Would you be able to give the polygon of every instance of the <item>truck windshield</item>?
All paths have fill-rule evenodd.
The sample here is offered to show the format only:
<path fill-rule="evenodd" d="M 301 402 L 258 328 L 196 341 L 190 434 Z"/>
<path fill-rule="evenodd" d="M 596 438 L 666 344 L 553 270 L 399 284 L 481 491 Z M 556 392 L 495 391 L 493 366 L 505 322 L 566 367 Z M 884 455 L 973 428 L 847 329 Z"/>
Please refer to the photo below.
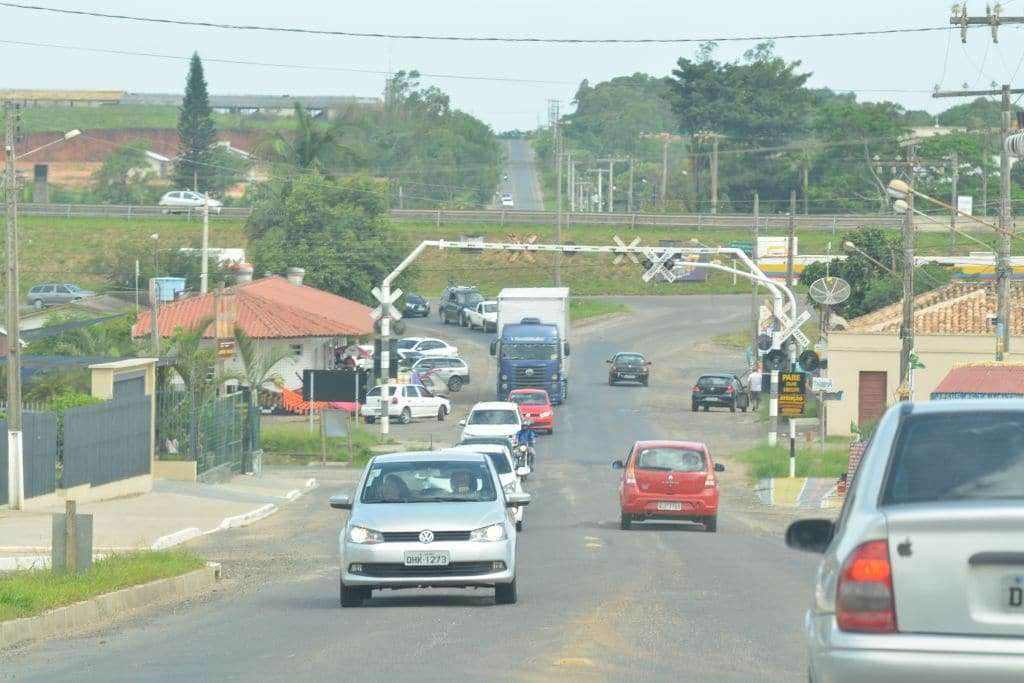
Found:
<path fill-rule="evenodd" d="M 553 344 L 529 344 L 503 343 L 501 346 L 501 359 L 506 360 L 557 360 L 559 357 L 559 350 L 557 345 Z"/>

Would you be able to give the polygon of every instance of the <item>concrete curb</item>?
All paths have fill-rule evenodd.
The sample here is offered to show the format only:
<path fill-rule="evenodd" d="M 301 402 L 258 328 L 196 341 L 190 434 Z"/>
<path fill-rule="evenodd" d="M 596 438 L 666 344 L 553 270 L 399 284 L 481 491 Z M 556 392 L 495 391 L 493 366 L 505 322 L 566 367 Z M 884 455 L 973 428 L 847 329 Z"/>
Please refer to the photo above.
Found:
<path fill-rule="evenodd" d="M 52 610 L 38 616 L 0 622 L 0 649 L 11 647 L 20 643 L 62 635 L 74 630 L 89 627 L 121 615 L 125 612 L 147 606 L 160 601 L 185 599 L 213 585 L 221 578 L 220 564 L 208 563 L 205 567 L 186 574 L 123 589 L 88 600 Z"/>
<path fill-rule="evenodd" d="M 189 527 L 158 538 L 151 546 L 152 550 L 166 549 L 188 541 L 202 535 L 202 531 L 198 528 L 194 527 Z"/>
<path fill-rule="evenodd" d="M 275 504 L 268 504 L 247 513 L 226 518 L 222 520 L 218 527 L 205 533 L 211 533 L 215 531 L 246 526 L 262 519 L 278 511 L 278 507 Z"/>

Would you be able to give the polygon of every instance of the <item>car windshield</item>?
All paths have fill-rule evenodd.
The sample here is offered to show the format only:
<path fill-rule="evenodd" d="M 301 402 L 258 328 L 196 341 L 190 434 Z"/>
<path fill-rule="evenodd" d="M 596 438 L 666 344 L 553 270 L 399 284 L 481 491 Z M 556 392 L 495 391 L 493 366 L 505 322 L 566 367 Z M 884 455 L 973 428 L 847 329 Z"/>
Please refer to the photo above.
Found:
<path fill-rule="evenodd" d="M 492 313 L 497 311 L 497 303 L 487 303 L 489 304 L 484 304 L 482 308 L 483 312 L 488 313 Z"/>
<path fill-rule="evenodd" d="M 405 350 L 412 349 L 416 345 L 418 340 L 410 339 L 400 339 L 397 344 L 397 348 Z"/>
<path fill-rule="evenodd" d="M 621 354 L 615 358 L 615 365 L 619 366 L 630 365 L 635 365 L 642 364 L 646 362 L 643 356 L 639 354 Z"/>
<path fill-rule="evenodd" d="M 559 356 L 558 352 L 559 350 L 557 344 L 533 344 L 511 343 L 505 343 L 501 345 L 501 358 L 507 360 L 557 360 Z"/>
<path fill-rule="evenodd" d="M 520 394 L 514 393 L 510 395 L 510 400 L 520 405 L 548 405 L 548 400 L 544 394 L 534 393 L 522 393 Z"/>
<path fill-rule="evenodd" d="M 706 470 L 704 454 L 699 451 L 677 448 L 646 448 L 639 451 L 636 457 L 636 468 L 644 470 L 658 470 L 682 472 L 698 472 Z"/>
<path fill-rule="evenodd" d="M 407 302 L 414 304 L 419 304 L 424 303 L 424 299 L 418 295 L 412 294 L 407 297 Z"/>
<path fill-rule="evenodd" d="M 435 461 L 417 460 L 409 461 L 376 463 L 371 465 L 360 497 L 361 503 L 372 504 L 427 503 L 450 502 L 475 502 L 492 501 L 496 499 L 496 492 L 491 472 L 483 461 Z"/>
<path fill-rule="evenodd" d="M 698 386 L 702 388 L 716 388 L 728 386 L 729 382 L 729 378 L 720 376 L 706 376 L 700 378 L 697 383 Z"/>
<path fill-rule="evenodd" d="M 911 416 L 905 419 L 892 453 L 890 468 L 883 494 L 883 505 L 971 499 L 988 500 L 1024 499 L 1024 414 L 1017 412 L 1001 412 L 985 413 L 971 412 Z"/>
<path fill-rule="evenodd" d="M 518 412 L 512 410 L 502 409 L 485 409 L 473 411 L 468 419 L 467 424 L 474 425 L 519 425 Z"/>
<path fill-rule="evenodd" d="M 469 307 L 474 307 L 484 299 L 479 292 L 465 292 L 457 295 L 457 299 L 462 306 Z"/>

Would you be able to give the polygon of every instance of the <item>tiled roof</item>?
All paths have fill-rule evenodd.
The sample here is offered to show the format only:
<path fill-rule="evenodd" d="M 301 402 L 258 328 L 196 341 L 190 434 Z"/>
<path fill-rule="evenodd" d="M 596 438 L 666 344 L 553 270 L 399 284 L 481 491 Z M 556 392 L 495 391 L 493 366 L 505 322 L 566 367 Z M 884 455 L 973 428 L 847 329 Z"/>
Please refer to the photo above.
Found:
<path fill-rule="evenodd" d="M 285 338 L 348 336 L 365 336 L 373 333 L 373 323 L 370 308 L 342 297 L 307 286 L 293 284 L 283 277 L 273 276 L 230 287 L 225 290 L 236 293 L 236 325 L 252 338 Z M 160 335 L 164 337 L 172 335 L 177 328 L 193 326 L 214 315 L 214 293 L 209 293 L 160 305 L 157 317 Z M 133 329 L 133 336 L 144 336 L 150 332 L 150 311 L 142 311 Z M 212 324 L 203 336 L 213 337 Z"/>
<path fill-rule="evenodd" d="M 1024 395 L 1024 365 L 1017 364 L 985 363 L 954 367 L 933 391 L 934 394 L 975 394 Z"/>
<path fill-rule="evenodd" d="M 996 292 L 994 283 L 956 282 L 917 296 L 914 302 L 914 334 L 925 335 L 994 335 L 992 319 L 996 311 Z M 902 319 L 902 303 L 898 302 L 850 321 L 846 331 L 852 333 L 898 334 Z M 1024 337 L 1024 282 L 1010 282 L 1010 303 L 1011 335 Z"/>

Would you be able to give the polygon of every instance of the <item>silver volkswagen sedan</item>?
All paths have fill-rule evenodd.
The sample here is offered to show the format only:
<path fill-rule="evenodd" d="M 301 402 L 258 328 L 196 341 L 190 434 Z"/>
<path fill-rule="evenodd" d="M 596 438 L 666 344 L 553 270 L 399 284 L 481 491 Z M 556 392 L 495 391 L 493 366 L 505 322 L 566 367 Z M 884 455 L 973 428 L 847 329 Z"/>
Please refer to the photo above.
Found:
<path fill-rule="evenodd" d="M 786 540 L 790 547 L 824 553 L 811 608 L 806 619 L 811 681 L 990 682 L 1024 681 L 1024 400 L 951 400 L 893 406 L 882 418 L 863 457 L 838 520 L 801 520 L 790 525 Z"/>
<path fill-rule="evenodd" d="M 453 451 L 393 453 L 371 458 L 353 496 L 335 495 L 330 500 L 331 507 L 351 511 L 339 538 L 341 568 L 340 597 L 342 607 L 355 607 L 371 597 L 372 590 L 429 587 L 494 587 L 496 604 L 516 603 L 516 529 L 512 509 L 529 504 L 529 494 L 505 492 L 489 458 L 483 454 Z"/>

